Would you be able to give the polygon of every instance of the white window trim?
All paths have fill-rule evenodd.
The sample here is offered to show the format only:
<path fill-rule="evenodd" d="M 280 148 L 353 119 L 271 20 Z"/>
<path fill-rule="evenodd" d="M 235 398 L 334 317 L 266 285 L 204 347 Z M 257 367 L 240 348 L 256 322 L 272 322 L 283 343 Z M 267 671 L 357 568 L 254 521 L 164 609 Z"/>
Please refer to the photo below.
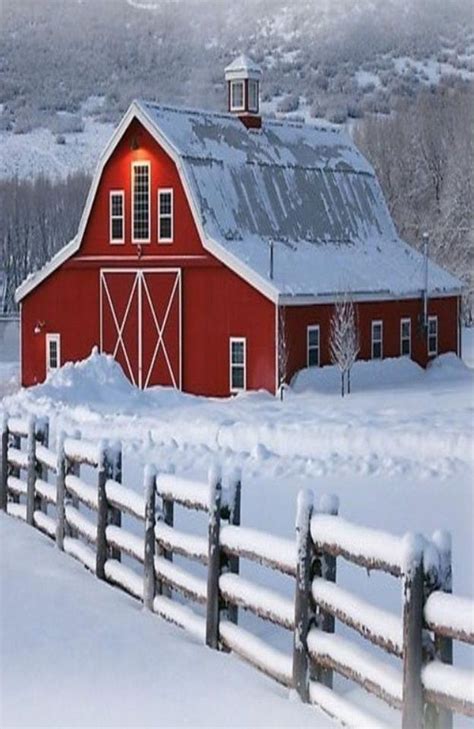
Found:
<path fill-rule="evenodd" d="M 427 346 L 428 356 L 437 356 L 439 349 L 439 336 L 438 315 L 429 315 L 428 318 L 427 341 Z M 431 351 L 430 346 L 430 335 L 429 331 L 430 327 L 430 322 L 434 321 L 436 324 L 436 349 Z"/>
<path fill-rule="evenodd" d="M 59 333 L 46 333 L 46 373 L 57 370 L 61 367 L 61 342 Z M 57 367 L 51 367 L 50 358 L 50 342 L 56 342 L 57 346 Z"/>
<path fill-rule="evenodd" d="M 373 320 L 371 323 L 371 359 L 383 359 L 383 320 Z M 381 334 L 380 339 L 375 341 L 380 342 L 380 348 L 381 352 L 380 357 L 374 357 L 374 329 L 376 325 L 380 325 Z"/>
<path fill-rule="evenodd" d="M 254 113 L 258 113 L 259 109 L 259 82 L 253 79 L 249 79 L 247 87 L 248 89 L 248 111 Z M 251 106 L 250 84 L 254 84 L 256 89 L 256 103 L 254 107 Z"/>
<path fill-rule="evenodd" d="M 230 337 L 229 342 L 229 388 L 231 393 L 234 393 L 246 391 L 247 387 L 247 367 L 246 344 L 246 337 Z M 236 388 L 232 386 L 232 374 L 233 366 L 238 367 L 243 367 L 244 378 L 244 386 L 241 388 Z M 243 343 L 243 365 L 237 364 L 233 365 L 232 360 L 232 347 L 233 343 Z"/>
<path fill-rule="evenodd" d="M 173 243 L 174 235 L 174 197 L 172 188 L 159 188 L 158 191 L 158 242 L 161 243 L 168 244 Z M 170 194 L 171 202 L 171 211 L 170 215 L 162 216 L 166 218 L 170 217 L 171 221 L 171 235 L 169 238 L 161 237 L 160 234 L 161 211 L 160 200 L 162 194 Z"/>
<path fill-rule="evenodd" d="M 125 240 L 125 205 L 124 190 L 111 190 L 109 194 L 109 241 L 111 245 L 117 245 L 124 244 Z M 113 216 L 112 211 L 112 196 L 120 196 L 122 200 L 122 216 L 117 216 Z M 112 223 L 114 219 L 118 219 L 121 218 L 122 222 L 122 237 L 114 239 L 113 236 L 113 228 Z"/>
<path fill-rule="evenodd" d="M 149 244 L 151 241 L 151 165 L 150 161 L 144 160 L 136 160 L 132 162 L 131 196 L 131 239 L 133 244 L 141 245 L 142 244 Z M 140 166 L 147 166 L 148 168 L 148 230 L 149 235 L 147 239 L 136 239 L 134 236 L 134 212 L 135 168 Z"/>
<path fill-rule="evenodd" d="M 411 357 L 412 349 L 412 345 L 411 338 L 412 340 L 411 329 L 411 318 L 405 317 L 400 319 L 400 356 L 407 356 Z M 403 354 L 403 340 L 405 339 L 403 336 L 403 324 L 408 324 L 409 330 L 409 334 L 408 338 L 409 348 L 408 354 Z"/>
<path fill-rule="evenodd" d="M 315 366 L 320 367 L 320 351 L 321 347 L 320 334 L 320 325 L 308 325 L 307 328 L 307 338 L 306 342 L 307 346 L 306 348 L 307 352 L 307 367 L 311 366 Z M 310 365 L 309 361 L 310 359 L 310 349 L 315 349 L 317 348 L 313 345 L 310 346 L 310 333 L 317 330 L 318 332 L 318 341 L 317 352 L 318 350 L 317 365 Z"/>
<path fill-rule="evenodd" d="M 244 80 L 231 80 L 230 83 L 230 111 L 244 111 L 246 107 L 246 85 Z M 233 104 L 233 86 L 237 84 L 242 84 L 242 106 L 237 106 Z"/>

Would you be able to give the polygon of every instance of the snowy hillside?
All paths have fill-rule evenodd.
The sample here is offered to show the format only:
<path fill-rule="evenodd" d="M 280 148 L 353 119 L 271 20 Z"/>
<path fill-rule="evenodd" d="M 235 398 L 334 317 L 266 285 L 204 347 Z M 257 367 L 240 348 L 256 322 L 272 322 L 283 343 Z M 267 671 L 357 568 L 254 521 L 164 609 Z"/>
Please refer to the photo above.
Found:
<path fill-rule="evenodd" d="M 0 126 L 0 178 L 17 172 L 24 177 L 40 172 L 55 176 L 76 169 L 80 163 L 88 172 L 108 131 L 95 128 L 93 122 L 116 122 L 133 98 L 140 97 L 162 102 L 221 110 L 225 103 L 223 68 L 233 56 L 242 51 L 250 52 L 264 69 L 263 106 L 265 113 L 289 113 L 341 122 L 371 111 L 387 113 L 428 86 L 451 78 L 474 79 L 474 28 L 468 0 L 418 2 L 414 0 L 318 2 L 307 0 L 291 3 L 280 0 L 244 0 L 237 5 L 216 0 L 162 0 L 158 2 L 117 0 L 113 6 L 106 0 L 88 0 L 67 4 L 59 24 L 54 0 L 4 0 L 0 36 Z M 58 151 L 58 138 L 68 149 Z M 39 127 L 51 132 L 30 133 Z M 22 155 L 18 165 L 10 158 Z M 20 139 L 10 139 L 13 131 Z"/>

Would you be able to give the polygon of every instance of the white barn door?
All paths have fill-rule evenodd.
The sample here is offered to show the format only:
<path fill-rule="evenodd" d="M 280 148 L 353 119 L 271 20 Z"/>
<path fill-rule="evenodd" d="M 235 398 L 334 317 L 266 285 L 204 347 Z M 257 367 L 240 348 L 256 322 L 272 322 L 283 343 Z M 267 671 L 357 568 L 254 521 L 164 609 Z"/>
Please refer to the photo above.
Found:
<path fill-rule="evenodd" d="M 102 269 L 100 273 L 100 347 L 102 352 L 111 354 L 120 364 L 132 383 L 141 388 L 157 385 L 165 385 L 181 389 L 181 269 L 111 269 Z"/>

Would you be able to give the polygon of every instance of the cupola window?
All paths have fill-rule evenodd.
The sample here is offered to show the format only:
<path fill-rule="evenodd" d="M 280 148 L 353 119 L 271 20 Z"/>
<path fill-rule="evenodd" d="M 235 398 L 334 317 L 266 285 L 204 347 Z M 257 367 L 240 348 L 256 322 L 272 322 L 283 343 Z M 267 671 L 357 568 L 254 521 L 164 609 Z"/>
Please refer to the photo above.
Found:
<path fill-rule="evenodd" d="M 231 111 L 241 111 L 245 109 L 244 102 L 244 81 L 231 81 Z"/>

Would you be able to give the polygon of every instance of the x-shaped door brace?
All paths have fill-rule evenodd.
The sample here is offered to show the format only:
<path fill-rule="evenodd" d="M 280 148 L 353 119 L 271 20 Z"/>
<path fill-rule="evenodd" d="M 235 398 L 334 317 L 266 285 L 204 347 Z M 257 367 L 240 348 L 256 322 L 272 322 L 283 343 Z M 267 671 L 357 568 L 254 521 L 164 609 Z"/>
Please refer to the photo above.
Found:
<path fill-rule="evenodd" d="M 106 278 L 106 274 L 101 270 L 101 280 L 107 299 L 117 335 L 117 339 L 112 355 L 115 359 L 120 347 L 124 355 L 131 381 L 135 385 L 147 387 L 150 381 L 155 363 L 161 347 L 173 385 L 176 389 L 181 385 L 177 380 L 168 353 L 164 339 L 165 330 L 180 281 L 180 272 L 162 269 L 162 273 L 175 273 L 175 279 L 161 326 L 158 321 L 152 299 L 146 279 L 147 274 L 152 275 L 158 271 L 136 271 L 134 280 L 131 288 L 122 321 L 119 325 L 119 323 Z M 145 293 L 156 331 L 157 339 L 150 365 L 143 385 L 142 362 L 142 344 L 143 340 L 142 323 L 143 319 L 142 304 L 142 289 Z M 124 331 L 134 298 L 137 291 L 138 325 L 138 384 L 135 377 L 123 338 Z M 113 271 L 110 275 L 132 273 L 128 271 Z"/>

